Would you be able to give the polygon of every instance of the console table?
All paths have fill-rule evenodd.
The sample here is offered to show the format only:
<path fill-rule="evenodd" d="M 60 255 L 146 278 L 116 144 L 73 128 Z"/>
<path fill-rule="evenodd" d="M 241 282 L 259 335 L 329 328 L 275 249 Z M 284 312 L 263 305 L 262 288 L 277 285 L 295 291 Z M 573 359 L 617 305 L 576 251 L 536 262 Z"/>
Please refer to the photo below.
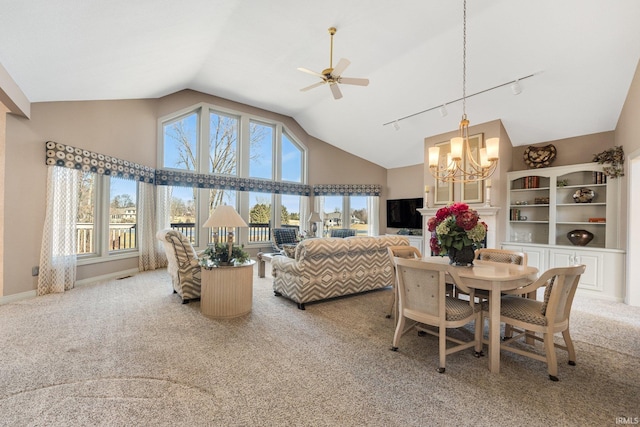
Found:
<path fill-rule="evenodd" d="M 201 313 L 207 316 L 219 318 L 228 318 L 240 316 L 249 313 L 252 308 L 253 284 L 253 267 L 256 262 L 252 260 L 244 264 L 233 266 L 225 266 L 210 268 L 203 268 L 201 271 Z"/>

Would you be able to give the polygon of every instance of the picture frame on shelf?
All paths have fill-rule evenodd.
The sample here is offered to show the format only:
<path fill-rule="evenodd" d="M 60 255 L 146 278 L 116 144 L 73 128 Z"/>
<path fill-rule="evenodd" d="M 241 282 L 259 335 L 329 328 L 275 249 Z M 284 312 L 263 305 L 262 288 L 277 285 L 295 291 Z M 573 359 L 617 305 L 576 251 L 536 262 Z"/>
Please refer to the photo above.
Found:
<path fill-rule="evenodd" d="M 436 178 L 433 194 L 434 205 L 446 205 L 453 202 L 453 183 L 443 182 L 437 179 Z M 442 169 L 446 167 L 447 157 L 451 150 L 449 141 L 434 144 L 440 148 L 439 156 L 438 168 Z"/>
<path fill-rule="evenodd" d="M 466 183 L 461 184 L 461 201 L 465 203 L 482 203 L 484 200 L 484 181 L 478 181 L 474 182 Z M 479 162 L 480 156 L 480 150 L 483 146 L 483 133 L 473 135 L 468 138 L 470 154 Z M 472 172 L 471 161 L 467 156 L 466 150 L 463 153 L 463 167 L 466 172 Z"/>

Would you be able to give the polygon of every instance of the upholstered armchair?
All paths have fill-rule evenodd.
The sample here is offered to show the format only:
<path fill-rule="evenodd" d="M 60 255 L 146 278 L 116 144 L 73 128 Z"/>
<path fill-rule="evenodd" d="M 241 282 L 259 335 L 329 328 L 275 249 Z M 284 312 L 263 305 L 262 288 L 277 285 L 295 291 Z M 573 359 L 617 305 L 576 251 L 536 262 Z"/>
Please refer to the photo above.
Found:
<path fill-rule="evenodd" d="M 356 230 L 354 229 L 346 229 L 342 228 L 344 229 L 331 229 L 330 232 L 330 237 L 334 237 L 343 238 L 353 236 L 357 235 L 356 234 Z"/>
<path fill-rule="evenodd" d="M 272 248 L 273 252 L 277 253 L 281 253 L 284 249 L 283 245 L 296 245 L 300 241 L 297 230 L 296 228 L 272 228 Z"/>
<path fill-rule="evenodd" d="M 168 261 L 168 271 L 171 277 L 174 290 L 182 299 L 183 304 L 187 303 L 191 300 L 200 298 L 201 286 L 201 268 L 199 264 L 199 258 L 197 253 L 188 239 L 181 232 L 171 229 L 165 229 L 160 231 L 156 234 L 156 238 L 163 243 Z"/>

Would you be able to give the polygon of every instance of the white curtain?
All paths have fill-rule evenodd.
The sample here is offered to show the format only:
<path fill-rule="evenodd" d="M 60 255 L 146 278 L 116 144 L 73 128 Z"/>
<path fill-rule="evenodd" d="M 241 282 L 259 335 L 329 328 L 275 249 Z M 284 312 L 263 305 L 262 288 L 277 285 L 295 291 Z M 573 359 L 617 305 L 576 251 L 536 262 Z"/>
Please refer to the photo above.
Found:
<path fill-rule="evenodd" d="M 165 227 L 168 220 L 165 220 L 164 213 L 168 212 L 166 195 L 168 186 L 161 186 L 157 187 L 153 184 L 142 182 L 138 182 L 138 234 L 139 256 L 139 271 L 154 270 L 158 268 L 166 267 L 167 263 L 166 255 L 161 246 L 161 242 L 156 239 L 156 232 Z"/>
<path fill-rule="evenodd" d="M 310 211 L 309 206 L 309 196 L 300 196 L 300 218 L 299 233 L 303 233 L 308 237 L 310 236 L 311 230 L 309 222 Z"/>
<path fill-rule="evenodd" d="M 37 295 L 63 292 L 74 287 L 76 279 L 77 251 L 76 243 L 77 239 L 76 232 L 79 184 L 82 171 L 56 166 L 48 166 L 48 173 L 45 221 L 41 248 Z"/>
<path fill-rule="evenodd" d="M 368 235 L 373 236 L 378 236 L 380 231 L 379 222 L 379 196 L 368 196 L 367 199 L 368 223 Z"/>
<path fill-rule="evenodd" d="M 324 233 L 324 219 L 325 221 L 324 212 L 324 208 L 325 200 L 324 196 L 315 196 L 314 199 L 314 210 L 319 213 L 320 217 L 322 221 L 318 230 L 317 237 L 323 237 Z"/>

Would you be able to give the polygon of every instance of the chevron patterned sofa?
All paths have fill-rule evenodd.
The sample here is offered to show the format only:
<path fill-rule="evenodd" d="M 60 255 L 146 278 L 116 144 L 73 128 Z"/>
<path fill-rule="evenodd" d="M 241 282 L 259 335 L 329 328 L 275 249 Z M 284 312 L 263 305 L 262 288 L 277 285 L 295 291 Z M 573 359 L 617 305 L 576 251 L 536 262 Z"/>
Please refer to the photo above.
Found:
<path fill-rule="evenodd" d="M 343 238 L 321 238 L 304 240 L 296 247 L 295 258 L 282 256 L 274 257 L 271 263 L 274 278 L 273 287 L 276 296 L 284 296 L 296 302 L 299 309 L 305 310 L 305 303 L 358 293 L 392 285 L 394 280 L 393 269 L 387 250 L 387 246 L 409 245 L 409 238 L 401 236 L 382 236 L 378 237 L 360 236 Z"/>

